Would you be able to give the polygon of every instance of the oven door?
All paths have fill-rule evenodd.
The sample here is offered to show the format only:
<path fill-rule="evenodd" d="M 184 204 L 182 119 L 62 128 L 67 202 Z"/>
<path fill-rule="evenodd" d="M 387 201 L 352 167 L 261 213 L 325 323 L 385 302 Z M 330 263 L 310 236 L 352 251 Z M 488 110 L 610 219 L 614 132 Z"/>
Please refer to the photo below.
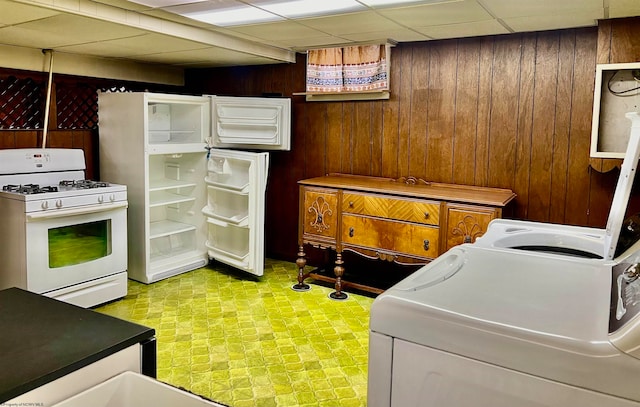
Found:
<path fill-rule="evenodd" d="M 127 201 L 108 204 L 87 206 L 56 211 L 39 212 L 27 214 L 26 230 L 27 242 L 27 290 L 42 293 L 126 271 L 127 267 Z"/>

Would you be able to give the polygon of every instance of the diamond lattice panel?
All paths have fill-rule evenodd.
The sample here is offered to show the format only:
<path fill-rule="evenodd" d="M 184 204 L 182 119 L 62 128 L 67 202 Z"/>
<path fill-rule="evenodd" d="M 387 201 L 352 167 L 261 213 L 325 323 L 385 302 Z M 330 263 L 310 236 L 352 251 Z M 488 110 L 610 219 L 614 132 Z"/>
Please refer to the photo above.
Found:
<path fill-rule="evenodd" d="M 95 86 L 84 84 L 64 84 L 60 83 L 56 87 L 57 128 L 62 129 L 93 129 L 97 127 L 98 119 L 98 114 L 97 91 Z"/>
<path fill-rule="evenodd" d="M 43 99 L 42 84 L 35 82 L 32 78 L 20 79 L 10 76 L 0 80 L 0 129 L 39 129 L 43 127 L 43 121 L 42 110 L 44 98 Z"/>

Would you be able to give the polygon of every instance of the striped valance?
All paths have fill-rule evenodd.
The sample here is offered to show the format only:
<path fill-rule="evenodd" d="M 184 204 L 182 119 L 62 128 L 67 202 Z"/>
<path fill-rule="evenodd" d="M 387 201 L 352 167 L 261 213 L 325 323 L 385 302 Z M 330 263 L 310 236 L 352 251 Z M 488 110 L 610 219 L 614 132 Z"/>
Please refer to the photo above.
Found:
<path fill-rule="evenodd" d="M 328 93 L 347 92 L 358 92 L 380 90 L 388 90 L 388 70 L 385 45 L 363 45 L 335 48 L 309 50 L 307 57 L 307 79 L 306 92 L 324 92 Z"/>

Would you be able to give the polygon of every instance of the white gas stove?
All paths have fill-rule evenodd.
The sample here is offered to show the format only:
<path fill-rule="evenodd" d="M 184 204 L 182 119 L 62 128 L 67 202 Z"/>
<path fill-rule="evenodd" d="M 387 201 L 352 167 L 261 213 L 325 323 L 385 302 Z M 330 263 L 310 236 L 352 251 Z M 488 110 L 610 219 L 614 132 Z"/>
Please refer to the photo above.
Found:
<path fill-rule="evenodd" d="M 127 235 L 126 231 L 127 195 L 126 186 L 85 179 L 84 151 L 77 149 L 10 149 L 0 151 L 0 221 L 7 226 L 6 232 L 0 235 L 0 254 L 4 269 L 0 271 L 0 289 L 15 286 L 86 307 L 112 300 L 126 295 Z"/>

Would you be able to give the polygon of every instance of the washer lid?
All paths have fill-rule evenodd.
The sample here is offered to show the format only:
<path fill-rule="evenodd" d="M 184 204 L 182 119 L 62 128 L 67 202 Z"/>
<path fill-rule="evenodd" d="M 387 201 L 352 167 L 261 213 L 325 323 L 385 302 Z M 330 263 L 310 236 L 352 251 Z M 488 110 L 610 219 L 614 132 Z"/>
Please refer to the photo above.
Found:
<path fill-rule="evenodd" d="M 604 259 L 611 259 L 620 254 L 628 247 L 618 247 L 619 240 L 630 194 L 640 156 L 640 115 L 635 112 L 631 112 L 624 115 L 632 121 L 631 126 L 630 136 L 624 160 L 621 168 L 621 172 L 616 187 L 607 223 L 605 234 Z"/>
<path fill-rule="evenodd" d="M 424 345 L 458 353 L 475 352 L 473 335 L 480 335 L 487 340 L 491 337 L 508 337 L 513 340 L 527 342 L 528 346 L 549 346 L 582 353 L 597 353 L 603 351 L 594 344 L 607 342 L 610 290 L 610 268 L 599 260 L 481 248 L 470 245 L 462 245 L 452 249 L 433 262 L 417 271 L 378 297 L 372 305 L 370 324 L 371 330 Z"/>

